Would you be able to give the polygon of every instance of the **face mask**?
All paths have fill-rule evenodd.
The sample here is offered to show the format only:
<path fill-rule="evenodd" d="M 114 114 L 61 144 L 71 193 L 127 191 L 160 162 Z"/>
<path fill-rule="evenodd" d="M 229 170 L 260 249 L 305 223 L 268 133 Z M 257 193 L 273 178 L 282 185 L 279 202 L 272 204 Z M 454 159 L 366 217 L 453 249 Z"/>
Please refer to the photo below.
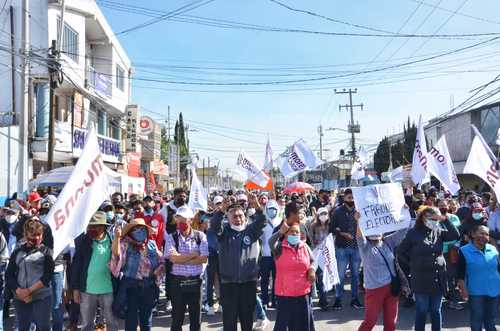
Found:
<path fill-rule="evenodd" d="M 255 208 L 248 208 L 247 212 L 247 216 L 249 217 L 255 215 L 256 211 Z"/>
<path fill-rule="evenodd" d="M 431 219 L 426 219 L 424 223 L 426 227 L 430 229 L 430 230 L 434 230 L 439 228 L 439 226 L 438 222 Z"/>
<path fill-rule="evenodd" d="M 187 223 L 181 222 L 182 223 L 177 223 L 177 229 L 182 233 L 186 232 L 187 231 L 189 227 Z"/>
<path fill-rule="evenodd" d="M 321 223 L 325 223 L 329 218 L 328 215 L 321 215 L 320 214 L 319 219 Z"/>
<path fill-rule="evenodd" d="M 472 218 L 477 221 L 479 221 L 483 218 L 483 214 L 480 212 L 478 213 L 472 213 Z"/>
<path fill-rule="evenodd" d="M 354 207 L 354 201 L 345 201 L 345 204 L 349 207 L 351 208 Z"/>
<path fill-rule="evenodd" d="M 5 217 L 7 223 L 12 224 L 16 222 L 17 220 L 17 215 L 9 215 Z"/>
<path fill-rule="evenodd" d="M 42 242 L 42 237 L 40 236 L 41 237 L 27 239 L 27 242 L 32 246 L 39 246 Z"/>
<path fill-rule="evenodd" d="M 124 214 L 122 213 L 116 213 L 115 216 L 117 220 L 123 220 L 124 216 Z"/>
<path fill-rule="evenodd" d="M 147 240 L 148 234 L 147 230 L 143 228 L 139 228 L 141 229 L 137 229 L 131 232 L 131 237 L 135 240 L 139 242 L 144 242 Z"/>
<path fill-rule="evenodd" d="M 288 243 L 293 246 L 295 246 L 299 244 L 300 240 L 300 235 L 288 235 L 287 238 Z"/>
<path fill-rule="evenodd" d="M 276 217 L 278 212 L 277 209 L 273 208 L 269 208 L 271 209 L 267 209 L 266 214 L 268 218 L 272 220 L 273 219 Z"/>
<path fill-rule="evenodd" d="M 106 218 L 108 222 L 111 222 L 113 219 L 115 215 L 113 211 L 110 211 L 106 212 Z"/>
<path fill-rule="evenodd" d="M 97 229 L 88 229 L 86 233 L 87 233 L 87 237 L 88 236 L 92 239 L 94 240 L 95 239 L 99 236 L 99 233 Z"/>
<path fill-rule="evenodd" d="M 375 241 L 378 241 L 382 239 L 382 235 L 369 235 L 371 236 L 367 236 L 367 239 Z"/>
<path fill-rule="evenodd" d="M 238 225 L 230 224 L 231 229 L 236 230 L 234 231 L 240 232 L 244 230 L 246 226 L 245 225 L 245 224 Z"/>
<path fill-rule="evenodd" d="M 185 204 L 185 200 L 182 198 L 177 198 L 176 200 L 175 198 L 175 203 L 177 206 L 181 206 Z"/>
<path fill-rule="evenodd" d="M 147 205 L 143 207 L 145 208 L 144 209 L 147 213 L 151 213 L 153 209 L 151 206 Z"/>

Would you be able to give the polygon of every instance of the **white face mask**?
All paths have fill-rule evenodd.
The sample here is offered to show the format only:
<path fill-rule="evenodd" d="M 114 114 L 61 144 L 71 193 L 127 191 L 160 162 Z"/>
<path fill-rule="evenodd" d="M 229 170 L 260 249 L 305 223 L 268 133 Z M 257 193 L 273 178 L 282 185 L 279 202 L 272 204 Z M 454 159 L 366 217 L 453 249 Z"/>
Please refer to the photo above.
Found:
<path fill-rule="evenodd" d="M 377 241 L 382 239 L 382 235 L 371 235 L 366 237 L 368 238 L 367 239 L 375 241 Z"/>
<path fill-rule="evenodd" d="M 234 230 L 238 232 L 239 232 L 243 231 L 246 227 L 246 225 L 244 224 L 238 225 L 230 224 L 230 227 Z"/>
<path fill-rule="evenodd" d="M 255 208 L 248 208 L 247 211 L 247 216 L 250 217 L 254 215 L 255 215 L 256 211 Z"/>
<path fill-rule="evenodd" d="M 17 220 L 17 215 L 13 214 L 15 215 L 9 215 L 5 217 L 5 219 L 8 224 L 12 224 L 16 222 Z"/>
<path fill-rule="evenodd" d="M 321 223 L 325 223 L 329 218 L 328 215 L 321 215 L 320 214 L 319 219 Z"/>
<path fill-rule="evenodd" d="M 438 222 L 431 219 L 426 219 L 424 223 L 426 227 L 430 229 L 431 230 L 440 229 L 439 224 Z"/>

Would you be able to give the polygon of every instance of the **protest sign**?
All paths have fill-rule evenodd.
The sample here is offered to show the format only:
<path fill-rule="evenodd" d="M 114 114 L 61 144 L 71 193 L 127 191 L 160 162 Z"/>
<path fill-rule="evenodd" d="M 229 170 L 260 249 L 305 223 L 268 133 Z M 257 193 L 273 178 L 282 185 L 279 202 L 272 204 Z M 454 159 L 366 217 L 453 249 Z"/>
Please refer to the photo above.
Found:
<path fill-rule="evenodd" d="M 400 184 L 395 183 L 372 185 L 361 187 L 353 187 L 352 190 L 355 203 L 356 209 L 360 214 L 359 226 L 364 236 L 375 235 L 398 230 L 409 227 L 410 221 L 409 209 L 405 207 L 405 202 L 403 192 Z"/>

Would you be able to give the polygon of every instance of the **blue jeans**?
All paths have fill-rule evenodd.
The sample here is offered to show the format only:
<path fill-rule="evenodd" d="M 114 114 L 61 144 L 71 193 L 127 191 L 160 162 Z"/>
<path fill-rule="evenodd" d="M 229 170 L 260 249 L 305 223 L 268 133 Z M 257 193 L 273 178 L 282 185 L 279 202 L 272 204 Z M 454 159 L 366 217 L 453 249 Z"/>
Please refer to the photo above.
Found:
<path fill-rule="evenodd" d="M 214 290 L 216 275 L 218 276 L 219 274 L 218 268 L 219 269 L 218 257 L 217 255 L 215 256 L 209 256 L 208 260 L 208 264 L 206 270 L 206 290 L 207 302 L 210 307 L 213 307 L 214 303 Z M 220 281 L 220 277 L 218 277 L 219 283 Z"/>
<path fill-rule="evenodd" d="M 415 331 L 424 331 L 426 322 L 427 314 L 428 312 L 430 315 L 432 328 L 432 331 L 440 331 L 442 326 L 442 322 L 441 307 L 443 298 L 441 294 L 435 295 L 415 294 L 416 308 L 415 327 Z"/>
<path fill-rule="evenodd" d="M 257 319 L 261 320 L 266 319 L 266 313 L 261 300 L 258 295 L 257 297 L 256 295 L 256 319 Z"/>
<path fill-rule="evenodd" d="M 361 259 L 357 248 L 336 248 L 336 257 L 337 261 L 338 271 L 340 282 L 336 287 L 336 299 L 342 299 L 344 291 L 344 286 L 346 271 L 348 266 L 350 266 L 351 274 L 351 291 L 352 299 L 358 299 L 358 286 L 360 269 Z"/>
<path fill-rule="evenodd" d="M 14 298 L 14 303 L 18 325 L 18 331 L 29 331 L 32 323 L 36 325 L 37 330 L 42 331 L 50 331 L 51 329 L 50 317 L 51 307 L 51 298 L 50 296 L 43 299 L 34 301 L 30 303 L 25 303 Z"/>
<path fill-rule="evenodd" d="M 274 258 L 265 256 L 260 259 L 259 263 L 260 277 L 261 295 L 262 302 L 265 306 L 270 302 L 274 303 L 274 284 L 276 272 L 275 267 Z M 269 279 L 272 275 L 271 294 L 271 300 L 269 300 Z"/>
<path fill-rule="evenodd" d="M 317 268 L 316 273 L 316 286 L 319 297 L 319 303 L 320 307 L 326 307 L 328 304 L 327 296 L 327 292 L 324 287 L 323 280 L 323 272 L 321 268 Z"/>
<path fill-rule="evenodd" d="M 52 298 L 52 331 L 62 331 L 63 329 L 64 317 L 64 313 L 62 301 L 63 288 L 64 284 L 64 272 L 54 272 L 51 282 Z"/>
<path fill-rule="evenodd" d="M 482 331 L 482 326 L 487 331 L 495 331 L 495 315 L 497 311 L 498 297 L 481 296 L 469 295 L 470 315 L 471 331 Z"/>
<path fill-rule="evenodd" d="M 125 331 L 136 331 L 138 325 L 141 331 L 150 331 L 152 326 L 152 311 L 156 302 L 157 292 L 156 285 L 149 285 L 147 286 L 128 287 L 126 291 L 128 308 L 127 306 L 127 312 L 125 320 Z"/>

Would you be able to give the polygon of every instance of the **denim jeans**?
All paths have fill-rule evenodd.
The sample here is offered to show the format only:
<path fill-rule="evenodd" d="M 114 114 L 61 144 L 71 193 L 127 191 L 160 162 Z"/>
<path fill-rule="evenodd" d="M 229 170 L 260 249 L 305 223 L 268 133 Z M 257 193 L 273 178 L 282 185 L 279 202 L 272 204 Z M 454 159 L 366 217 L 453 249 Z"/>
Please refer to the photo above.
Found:
<path fill-rule="evenodd" d="M 336 248 L 336 257 L 337 261 L 338 271 L 340 282 L 336 287 L 336 299 L 342 299 L 344 291 L 344 285 L 347 267 L 350 266 L 351 274 L 351 291 L 352 299 L 358 299 L 358 288 L 361 259 L 357 248 Z"/>
<path fill-rule="evenodd" d="M 261 293 L 262 305 L 266 305 L 270 302 L 274 302 L 274 285 L 275 277 L 276 273 L 275 268 L 274 258 L 265 256 L 260 259 L 259 263 L 260 271 L 260 279 Z M 269 279 L 272 275 L 271 294 L 271 300 L 269 300 Z"/>
<path fill-rule="evenodd" d="M 261 300 L 258 295 L 257 297 L 256 295 L 256 319 L 262 320 L 266 319 L 266 313 Z"/>
<path fill-rule="evenodd" d="M 415 294 L 416 308 L 415 327 L 415 331 L 424 331 L 426 322 L 427 314 L 428 313 L 430 314 L 431 322 L 432 326 L 431 331 L 440 331 L 442 326 L 442 317 L 441 312 L 442 300 L 443 298 L 441 294 L 435 295 Z"/>
<path fill-rule="evenodd" d="M 497 312 L 498 301 L 498 297 L 481 296 L 469 295 L 470 315 L 471 331 L 482 331 L 483 326 L 486 331 L 495 331 L 495 316 Z"/>
<path fill-rule="evenodd" d="M 214 304 L 214 290 L 216 277 L 219 273 L 218 268 L 219 270 L 218 256 L 216 255 L 214 256 L 209 256 L 208 261 L 207 269 L 206 270 L 206 278 L 207 276 L 206 285 L 206 289 L 207 303 L 211 308 Z M 221 279 L 218 276 L 217 279 Z"/>
<path fill-rule="evenodd" d="M 128 308 L 125 320 L 125 331 L 135 331 L 139 325 L 141 331 L 150 331 L 152 326 L 152 310 L 156 303 L 157 291 L 156 285 L 153 284 L 145 286 L 129 287 L 126 291 Z"/>
<path fill-rule="evenodd" d="M 42 331 L 51 331 L 51 325 L 50 321 L 52 304 L 51 306 L 51 297 L 49 296 L 43 299 L 34 301 L 30 303 L 25 303 L 14 298 L 14 304 L 16 312 L 16 316 L 18 324 L 18 331 L 29 331 L 31 326 L 32 322 L 36 325 L 37 330 Z"/>
<path fill-rule="evenodd" d="M 63 331 L 64 316 L 64 312 L 63 307 L 62 300 L 64 281 L 64 272 L 54 272 L 51 282 L 52 298 L 52 331 Z"/>
<path fill-rule="evenodd" d="M 326 307 L 328 304 L 327 296 L 327 292 L 324 287 L 323 280 L 323 272 L 321 268 L 317 268 L 316 273 L 316 287 L 319 297 L 319 303 L 320 307 Z"/>

